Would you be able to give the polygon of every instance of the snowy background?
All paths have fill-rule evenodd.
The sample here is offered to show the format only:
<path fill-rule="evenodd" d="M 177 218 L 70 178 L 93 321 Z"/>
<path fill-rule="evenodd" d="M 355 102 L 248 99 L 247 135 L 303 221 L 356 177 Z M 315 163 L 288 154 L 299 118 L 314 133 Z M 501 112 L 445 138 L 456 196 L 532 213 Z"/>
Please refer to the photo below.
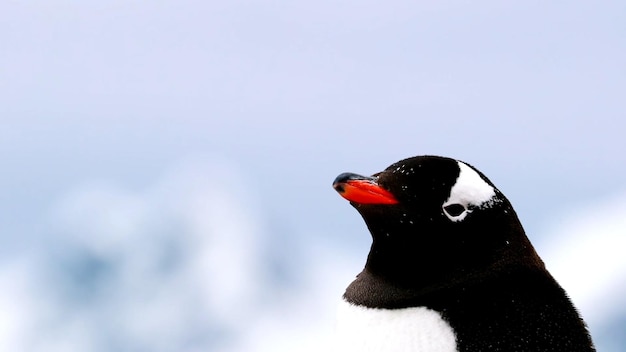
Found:
<path fill-rule="evenodd" d="M 217 351 L 324 351 L 332 331 L 335 303 L 364 262 L 370 238 L 358 214 L 330 188 L 335 175 L 345 171 L 371 174 L 402 158 L 426 153 L 460 158 L 478 167 L 509 197 L 542 257 L 585 315 L 600 351 L 626 350 L 626 113 L 626 4 L 622 1 L 521 2 L 415 1 L 124 1 L 88 2 L 64 1 L 3 1 L 0 10 L 0 351 Z"/>

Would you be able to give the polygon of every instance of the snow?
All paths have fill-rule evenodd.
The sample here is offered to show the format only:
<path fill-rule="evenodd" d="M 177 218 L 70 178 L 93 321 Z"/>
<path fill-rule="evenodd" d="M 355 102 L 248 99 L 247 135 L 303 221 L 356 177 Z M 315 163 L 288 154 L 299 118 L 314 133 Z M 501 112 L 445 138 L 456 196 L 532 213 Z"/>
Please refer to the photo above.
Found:
<path fill-rule="evenodd" d="M 142 351 L 261 351 L 324 350 L 333 329 L 336 303 L 345 287 L 357 270 L 348 256 L 333 244 L 316 239 L 320 235 L 291 233 L 286 235 L 312 240 L 288 243 L 270 232 L 261 218 L 261 208 L 248 181 L 233 166 L 217 159 L 209 163 L 190 161 L 174 166 L 140 192 L 101 182 L 86 184 L 70 190 L 54 204 L 50 212 L 51 235 L 43 250 L 26 253 L 12 264 L 6 263 L 0 268 L 0 308 L 4 312 L 0 321 L 0 346 L 2 350 L 37 351 L 104 351 L 132 349 Z M 289 265 L 296 267 L 297 275 L 278 283 L 271 278 L 273 270 L 288 270 Z M 295 252 L 294 256 L 283 262 L 273 256 L 281 250 Z"/>

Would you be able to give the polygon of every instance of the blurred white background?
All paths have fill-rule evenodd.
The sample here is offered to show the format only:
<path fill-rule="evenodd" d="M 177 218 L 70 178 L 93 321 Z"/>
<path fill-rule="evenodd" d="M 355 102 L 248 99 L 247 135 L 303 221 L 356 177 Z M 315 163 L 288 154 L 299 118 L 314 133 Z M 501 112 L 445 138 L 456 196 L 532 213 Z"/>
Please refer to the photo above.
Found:
<path fill-rule="evenodd" d="M 332 333 L 335 304 L 364 261 L 371 240 L 358 214 L 330 188 L 333 178 L 343 171 L 371 174 L 402 158 L 426 153 L 461 158 L 482 170 L 512 201 L 533 243 L 586 318 L 600 351 L 626 350 L 626 216 L 626 98 L 626 4 L 622 1 L 525 2 L 409 1 L 139 1 L 75 2 L 71 1 L 4 1 L 0 8 L 0 351 L 325 351 Z"/>

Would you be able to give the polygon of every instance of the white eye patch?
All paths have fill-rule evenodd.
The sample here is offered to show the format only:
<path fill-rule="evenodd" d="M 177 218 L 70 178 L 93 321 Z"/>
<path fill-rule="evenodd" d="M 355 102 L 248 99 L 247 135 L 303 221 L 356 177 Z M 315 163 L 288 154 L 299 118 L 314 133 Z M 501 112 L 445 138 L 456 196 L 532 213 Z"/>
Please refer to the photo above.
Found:
<path fill-rule="evenodd" d="M 451 189 L 449 197 L 442 205 L 445 215 L 453 221 L 461 221 L 472 211 L 471 208 L 475 207 L 479 208 L 491 203 L 496 195 L 495 189 L 485 181 L 481 177 L 475 170 L 462 162 L 458 162 L 460 172 L 455 184 Z M 463 209 L 455 205 L 462 205 Z"/>

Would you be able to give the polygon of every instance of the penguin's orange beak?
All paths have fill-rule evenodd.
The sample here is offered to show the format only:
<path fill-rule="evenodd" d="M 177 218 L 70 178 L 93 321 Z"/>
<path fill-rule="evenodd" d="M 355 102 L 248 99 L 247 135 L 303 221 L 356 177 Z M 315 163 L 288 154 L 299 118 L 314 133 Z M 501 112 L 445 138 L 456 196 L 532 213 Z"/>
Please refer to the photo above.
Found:
<path fill-rule="evenodd" d="M 386 190 L 376 183 L 376 178 L 363 176 L 352 173 L 342 173 L 333 181 L 333 188 L 344 198 L 351 202 L 359 204 L 397 204 L 398 201 L 393 194 Z"/>

